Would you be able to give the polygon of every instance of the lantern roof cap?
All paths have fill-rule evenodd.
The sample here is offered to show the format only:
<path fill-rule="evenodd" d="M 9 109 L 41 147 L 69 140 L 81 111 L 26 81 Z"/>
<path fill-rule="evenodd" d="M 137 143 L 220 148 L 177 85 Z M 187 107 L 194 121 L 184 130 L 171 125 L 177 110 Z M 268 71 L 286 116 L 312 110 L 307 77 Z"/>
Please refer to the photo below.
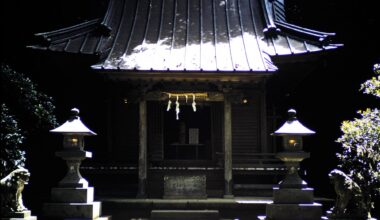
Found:
<path fill-rule="evenodd" d="M 75 108 L 74 108 L 72 109 L 71 110 L 71 115 L 70 117 L 65 123 L 58 127 L 54 129 L 53 129 L 49 131 L 53 133 L 70 134 L 75 134 L 79 135 L 88 136 L 96 135 L 96 133 L 87 128 L 80 119 L 79 114 L 79 109 Z"/>
<path fill-rule="evenodd" d="M 288 110 L 289 119 L 277 130 L 271 135 L 274 135 L 279 136 L 294 135 L 303 136 L 315 134 L 315 131 L 311 130 L 306 127 L 301 123 L 297 120 L 296 115 L 296 110 L 292 109 Z"/>

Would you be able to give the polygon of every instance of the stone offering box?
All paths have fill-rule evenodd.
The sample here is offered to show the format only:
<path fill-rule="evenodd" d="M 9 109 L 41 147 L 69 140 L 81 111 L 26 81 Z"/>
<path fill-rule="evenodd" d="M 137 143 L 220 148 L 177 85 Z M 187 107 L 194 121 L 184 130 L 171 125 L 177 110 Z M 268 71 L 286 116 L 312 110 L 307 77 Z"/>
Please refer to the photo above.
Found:
<path fill-rule="evenodd" d="M 164 199 L 203 199 L 207 198 L 206 189 L 206 175 L 202 174 L 186 175 L 173 174 L 169 175 L 164 175 Z"/>

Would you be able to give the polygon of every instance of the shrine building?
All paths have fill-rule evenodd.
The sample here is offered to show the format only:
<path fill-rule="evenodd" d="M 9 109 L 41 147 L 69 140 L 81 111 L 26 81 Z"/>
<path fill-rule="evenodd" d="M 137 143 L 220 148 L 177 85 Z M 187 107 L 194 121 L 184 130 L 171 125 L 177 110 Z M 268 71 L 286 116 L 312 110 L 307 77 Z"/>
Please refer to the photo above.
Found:
<path fill-rule="evenodd" d="M 285 172 L 285 165 L 274 156 L 278 150 L 270 134 L 274 131 L 276 119 L 271 109 L 276 104 L 266 96 L 273 89 L 267 82 L 276 76 L 288 74 L 293 71 L 301 74 L 298 65 L 307 63 L 342 46 L 333 42 L 334 34 L 305 28 L 286 22 L 284 0 L 110 0 L 104 17 L 57 30 L 35 34 L 42 40 L 29 48 L 55 53 L 76 54 L 82 56 L 96 56 L 98 61 L 91 65 L 92 72 L 104 77 L 103 89 L 107 96 L 106 114 L 102 116 L 107 121 L 106 132 L 98 135 L 106 140 L 106 146 L 94 146 L 106 149 L 106 155 L 94 155 L 105 158 L 102 163 L 86 163 L 81 171 L 92 178 L 90 182 L 95 185 L 98 193 L 105 195 L 122 194 L 142 198 L 189 198 L 232 197 L 238 195 L 271 195 L 272 185 L 278 183 Z M 286 65 L 293 65 L 293 68 L 281 68 Z"/>

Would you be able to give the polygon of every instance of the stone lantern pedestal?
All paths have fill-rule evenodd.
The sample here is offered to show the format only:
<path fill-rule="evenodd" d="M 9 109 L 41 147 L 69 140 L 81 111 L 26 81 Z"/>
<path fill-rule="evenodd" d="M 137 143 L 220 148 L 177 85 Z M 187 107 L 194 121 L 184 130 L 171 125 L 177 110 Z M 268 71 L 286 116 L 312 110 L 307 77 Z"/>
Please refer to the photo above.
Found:
<path fill-rule="evenodd" d="M 309 157 L 309 153 L 304 152 L 279 153 L 277 157 L 284 161 L 288 169 L 288 173 L 285 179 L 281 183 L 280 181 L 279 187 L 273 187 L 273 203 L 266 206 L 266 219 L 281 220 L 320 220 L 322 215 L 322 205 L 314 202 L 314 189 L 307 187 L 306 182 L 301 179 L 298 174 L 299 164 L 302 160 Z"/>
<path fill-rule="evenodd" d="M 87 128 L 80 120 L 78 116 L 79 112 L 76 108 L 72 110 L 73 117 L 68 120 L 65 124 L 55 129 L 51 130 L 51 132 L 60 133 L 64 134 L 64 150 L 56 152 L 56 155 L 66 161 L 67 167 L 67 175 L 59 182 L 57 187 L 52 188 L 51 193 L 51 201 L 43 205 L 43 214 L 45 219 L 87 219 L 110 219 L 107 217 L 101 217 L 101 202 L 97 201 L 94 201 L 94 188 L 89 186 L 88 182 L 81 175 L 79 170 L 82 160 L 92 157 L 92 153 L 84 150 L 84 143 L 83 136 L 96 135 L 96 134 Z"/>
<path fill-rule="evenodd" d="M 322 220 L 322 205 L 314 202 L 314 189 L 308 187 L 306 182 L 302 180 L 298 173 L 300 161 L 310 157 L 310 154 L 302 150 L 302 136 L 314 134 L 315 132 L 308 129 L 301 124 L 295 117 L 295 110 L 289 110 L 289 120 L 272 135 L 283 136 L 284 151 L 277 154 L 277 157 L 283 161 L 287 168 L 288 172 L 284 180 L 279 183 L 279 187 L 273 187 L 273 203 L 266 205 L 266 216 L 259 216 L 258 219 L 277 220 Z"/>

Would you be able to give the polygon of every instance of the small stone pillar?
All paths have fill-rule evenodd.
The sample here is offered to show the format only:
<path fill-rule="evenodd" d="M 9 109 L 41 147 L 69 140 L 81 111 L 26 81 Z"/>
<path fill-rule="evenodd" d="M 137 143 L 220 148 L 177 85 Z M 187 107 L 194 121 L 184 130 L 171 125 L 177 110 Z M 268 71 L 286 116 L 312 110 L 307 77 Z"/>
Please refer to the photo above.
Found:
<path fill-rule="evenodd" d="M 314 197 L 313 188 L 307 187 L 307 183 L 301 179 L 298 173 L 300 161 L 310 157 L 310 154 L 302 150 L 302 136 L 311 135 L 315 133 L 304 126 L 296 119 L 296 111 L 292 109 L 288 111 L 289 115 L 288 121 L 272 135 L 281 136 L 283 137 L 284 151 L 277 154 L 277 157 L 283 161 L 287 168 L 288 172 L 284 180 L 279 183 L 279 187 L 273 187 L 273 203 L 266 205 L 266 216 L 260 216 L 259 219 L 282 220 L 321 220 L 322 216 L 322 205 L 314 202 Z"/>
<path fill-rule="evenodd" d="M 98 219 L 101 215 L 101 202 L 97 201 L 94 201 L 94 188 L 89 186 L 87 180 L 82 177 L 79 170 L 82 160 L 92 157 L 92 153 L 84 150 L 84 136 L 91 136 L 96 134 L 86 127 L 81 121 L 79 117 L 79 110 L 75 108 L 70 111 L 72 115 L 69 120 L 59 127 L 52 130 L 49 132 L 63 134 L 64 138 L 63 143 L 63 150 L 56 152 L 56 156 L 60 157 L 67 162 L 67 175 L 59 182 L 57 187 L 52 188 L 51 193 L 51 202 L 43 204 L 43 214 L 45 218 L 50 219 Z M 108 219 L 108 217 L 104 217 L 103 219 Z"/>

